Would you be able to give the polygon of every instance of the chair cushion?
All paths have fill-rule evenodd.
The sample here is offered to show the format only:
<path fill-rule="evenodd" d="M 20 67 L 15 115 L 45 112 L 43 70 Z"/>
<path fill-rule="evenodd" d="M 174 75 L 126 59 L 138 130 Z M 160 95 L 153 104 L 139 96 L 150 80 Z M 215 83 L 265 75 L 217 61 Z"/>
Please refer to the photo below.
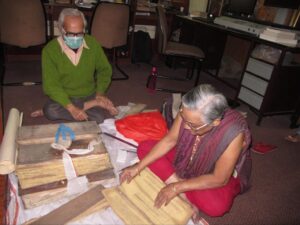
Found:
<path fill-rule="evenodd" d="M 204 52 L 198 47 L 186 44 L 175 42 L 168 42 L 166 48 L 165 53 L 163 54 L 170 55 L 188 57 L 192 57 L 200 59 L 203 59 L 205 56 Z"/>
<path fill-rule="evenodd" d="M 0 3 L 0 33 L 1 31 L 0 40 L 2 43 L 16 46 L 26 48 L 30 46 L 34 46 L 46 43 L 46 23 L 44 11 L 43 6 L 40 0 L 13 1 L 5 1 L 1 0 Z"/>
<path fill-rule="evenodd" d="M 103 47 L 109 49 L 122 46 L 127 44 L 129 21 L 130 13 L 128 5 L 123 4 L 111 3 L 102 2 L 96 8 L 92 23 L 91 29 L 91 33 L 101 45 Z"/>

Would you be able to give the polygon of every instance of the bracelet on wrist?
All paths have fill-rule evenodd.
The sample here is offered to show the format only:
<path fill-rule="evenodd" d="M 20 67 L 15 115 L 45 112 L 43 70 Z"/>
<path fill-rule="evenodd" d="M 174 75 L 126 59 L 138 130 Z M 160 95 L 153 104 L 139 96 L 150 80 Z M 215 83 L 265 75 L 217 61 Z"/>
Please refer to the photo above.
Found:
<path fill-rule="evenodd" d="M 173 184 L 172 186 L 172 190 L 177 196 L 177 189 L 175 184 Z"/>

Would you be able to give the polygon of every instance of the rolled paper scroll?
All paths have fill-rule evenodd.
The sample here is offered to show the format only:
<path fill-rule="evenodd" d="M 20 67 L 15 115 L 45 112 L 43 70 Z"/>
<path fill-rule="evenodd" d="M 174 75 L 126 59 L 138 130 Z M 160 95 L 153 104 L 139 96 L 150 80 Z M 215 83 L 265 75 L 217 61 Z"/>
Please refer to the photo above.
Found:
<path fill-rule="evenodd" d="M 17 149 L 16 138 L 19 126 L 21 125 L 22 118 L 22 113 L 19 112 L 16 108 L 12 108 L 9 113 L 9 114 L 4 133 L 0 150 L 0 174 L 4 175 L 13 172 L 15 169 L 15 165 L 17 154 Z"/>

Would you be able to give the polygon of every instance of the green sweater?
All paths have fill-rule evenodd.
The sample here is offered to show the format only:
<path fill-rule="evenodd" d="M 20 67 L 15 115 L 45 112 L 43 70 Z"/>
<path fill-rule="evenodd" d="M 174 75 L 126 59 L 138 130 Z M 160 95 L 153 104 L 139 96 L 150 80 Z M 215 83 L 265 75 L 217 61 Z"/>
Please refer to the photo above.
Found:
<path fill-rule="evenodd" d="M 82 97 L 86 97 L 96 92 L 100 93 L 104 93 L 107 89 L 111 81 L 112 69 L 102 48 L 96 40 L 96 39 L 89 35 L 85 35 L 85 42 L 89 48 L 83 48 L 80 60 L 78 64 L 74 65 L 62 50 L 57 39 L 54 39 L 45 46 L 42 52 L 42 64 L 43 86 L 44 93 L 50 97 L 53 100 L 64 106 L 71 103 L 70 97 L 78 98 Z"/>

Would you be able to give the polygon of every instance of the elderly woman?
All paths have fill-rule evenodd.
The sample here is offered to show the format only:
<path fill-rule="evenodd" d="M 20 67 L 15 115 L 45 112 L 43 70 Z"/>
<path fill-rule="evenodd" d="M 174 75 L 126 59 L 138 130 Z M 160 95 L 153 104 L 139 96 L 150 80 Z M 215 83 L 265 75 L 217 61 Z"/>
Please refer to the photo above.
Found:
<path fill-rule="evenodd" d="M 251 137 L 247 124 L 243 116 L 238 112 L 228 108 L 227 102 L 224 96 L 216 91 L 211 85 L 204 84 L 196 87 L 183 96 L 181 108 L 170 130 L 163 139 L 158 142 L 154 141 L 147 141 L 140 144 L 137 152 L 140 159 L 139 163 L 124 169 L 120 176 L 120 182 L 130 182 L 142 170 L 147 166 L 167 184 L 158 194 L 155 201 L 155 206 L 159 207 L 170 202 L 173 198 L 179 194 L 187 199 L 191 203 L 194 208 L 203 212 L 210 216 L 220 216 L 229 211 L 235 197 L 247 189 L 251 170 L 251 163 L 249 145 L 250 145 Z"/>

